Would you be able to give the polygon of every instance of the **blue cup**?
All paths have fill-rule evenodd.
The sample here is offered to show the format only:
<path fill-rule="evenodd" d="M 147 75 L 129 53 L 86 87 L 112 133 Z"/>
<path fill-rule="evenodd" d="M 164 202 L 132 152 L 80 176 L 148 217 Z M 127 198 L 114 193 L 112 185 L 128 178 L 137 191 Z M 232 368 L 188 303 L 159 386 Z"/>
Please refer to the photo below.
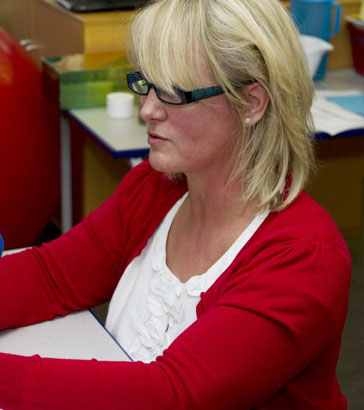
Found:
<path fill-rule="evenodd" d="M 0 256 L 1 256 L 4 249 L 4 242 L 2 237 L 0 233 Z"/>
<path fill-rule="evenodd" d="M 340 4 L 333 0 L 291 0 L 291 14 L 301 34 L 311 35 L 322 39 L 329 42 L 331 37 L 337 34 L 340 30 L 341 12 L 341 4 Z M 319 67 L 314 77 L 314 80 L 321 80 L 325 77 L 327 62 L 327 52 L 323 58 Z"/>

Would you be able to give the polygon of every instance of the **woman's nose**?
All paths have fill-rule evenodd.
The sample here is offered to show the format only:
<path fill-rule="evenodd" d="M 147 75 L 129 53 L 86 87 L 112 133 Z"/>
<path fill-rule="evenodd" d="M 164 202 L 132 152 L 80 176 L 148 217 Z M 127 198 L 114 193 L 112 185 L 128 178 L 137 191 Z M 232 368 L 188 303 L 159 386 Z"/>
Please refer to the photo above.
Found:
<path fill-rule="evenodd" d="M 164 103 L 159 100 L 154 89 L 152 88 L 147 96 L 141 97 L 141 106 L 140 115 L 141 119 L 147 123 L 152 120 L 163 120 L 166 118 L 167 114 L 166 108 Z"/>

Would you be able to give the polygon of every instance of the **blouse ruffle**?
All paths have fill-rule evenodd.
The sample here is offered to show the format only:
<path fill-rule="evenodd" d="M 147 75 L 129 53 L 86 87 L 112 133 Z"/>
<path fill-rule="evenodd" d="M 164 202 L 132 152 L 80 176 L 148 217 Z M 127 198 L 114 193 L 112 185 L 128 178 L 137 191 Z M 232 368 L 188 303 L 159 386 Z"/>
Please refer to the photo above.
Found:
<path fill-rule="evenodd" d="M 138 329 L 137 336 L 130 354 L 135 357 L 144 362 L 150 362 L 163 352 L 180 333 L 180 324 L 183 319 L 184 309 L 186 302 L 189 303 L 188 299 L 196 299 L 195 304 L 197 303 L 204 288 L 204 276 L 193 276 L 187 282 L 183 283 L 170 271 L 165 261 L 165 238 L 156 237 L 153 244 L 152 251 L 152 266 L 153 272 L 150 284 L 149 294 L 144 312 L 144 317 L 142 325 Z"/>

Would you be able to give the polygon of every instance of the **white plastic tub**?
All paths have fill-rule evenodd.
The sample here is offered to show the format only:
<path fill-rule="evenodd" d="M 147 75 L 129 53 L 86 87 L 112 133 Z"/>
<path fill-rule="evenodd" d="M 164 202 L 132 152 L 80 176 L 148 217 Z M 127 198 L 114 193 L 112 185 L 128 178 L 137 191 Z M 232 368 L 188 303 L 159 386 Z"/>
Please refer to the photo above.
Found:
<path fill-rule="evenodd" d="M 305 35 L 300 35 L 300 40 L 305 52 L 306 53 L 309 67 L 309 70 L 312 77 L 315 75 L 318 68 L 325 53 L 334 49 L 334 47 L 328 42 L 317 37 Z"/>

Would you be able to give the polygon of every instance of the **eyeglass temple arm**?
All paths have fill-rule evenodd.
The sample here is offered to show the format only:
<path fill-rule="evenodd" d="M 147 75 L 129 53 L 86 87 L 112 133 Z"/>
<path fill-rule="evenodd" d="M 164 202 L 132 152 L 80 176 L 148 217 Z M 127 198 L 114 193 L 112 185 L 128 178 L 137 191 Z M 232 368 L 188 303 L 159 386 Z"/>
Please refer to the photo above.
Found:
<path fill-rule="evenodd" d="M 224 92 L 223 88 L 220 86 L 211 86 L 213 87 L 204 88 L 191 91 L 190 91 L 186 97 L 190 97 L 188 98 L 192 100 L 190 101 L 195 101 L 211 97 L 216 95 L 223 94 Z"/>

